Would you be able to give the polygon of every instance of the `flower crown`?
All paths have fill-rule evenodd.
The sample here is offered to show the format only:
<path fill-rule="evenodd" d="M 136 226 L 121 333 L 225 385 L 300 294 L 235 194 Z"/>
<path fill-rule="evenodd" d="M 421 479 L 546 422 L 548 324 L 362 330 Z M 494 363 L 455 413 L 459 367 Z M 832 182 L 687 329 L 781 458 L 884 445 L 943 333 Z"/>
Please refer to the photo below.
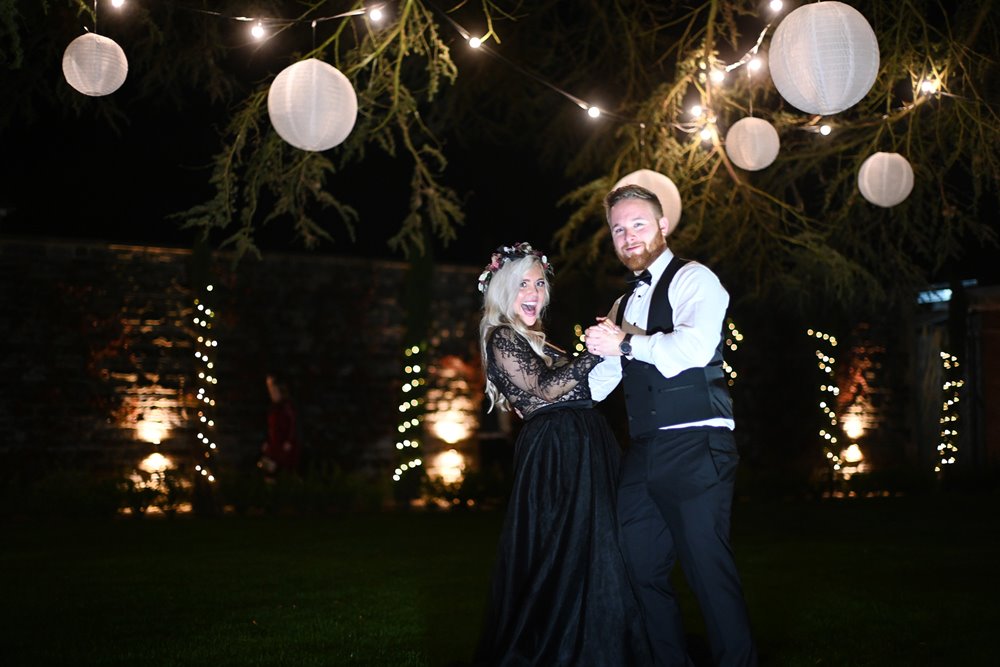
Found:
<path fill-rule="evenodd" d="M 508 262 L 530 256 L 539 257 L 544 273 L 551 273 L 552 269 L 545 254 L 535 249 L 527 242 L 522 242 L 509 246 L 501 246 L 492 254 L 490 263 L 485 267 L 478 280 L 478 291 L 485 295 L 492 276 Z"/>

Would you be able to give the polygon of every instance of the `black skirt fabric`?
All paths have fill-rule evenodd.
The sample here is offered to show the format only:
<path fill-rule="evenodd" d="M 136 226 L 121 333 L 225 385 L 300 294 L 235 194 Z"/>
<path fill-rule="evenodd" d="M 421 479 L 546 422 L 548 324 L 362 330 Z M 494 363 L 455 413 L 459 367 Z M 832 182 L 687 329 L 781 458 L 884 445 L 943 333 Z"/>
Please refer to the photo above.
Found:
<path fill-rule="evenodd" d="M 638 604 L 630 586 L 619 544 L 615 501 L 621 451 L 603 415 L 589 407 L 589 400 L 570 404 L 555 404 L 536 413 L 523 425 L 515 446 L 515 476 L 491 583 L 491 596 L 474 664 L 485 666 L 626 666 L 652 664 Z"/>

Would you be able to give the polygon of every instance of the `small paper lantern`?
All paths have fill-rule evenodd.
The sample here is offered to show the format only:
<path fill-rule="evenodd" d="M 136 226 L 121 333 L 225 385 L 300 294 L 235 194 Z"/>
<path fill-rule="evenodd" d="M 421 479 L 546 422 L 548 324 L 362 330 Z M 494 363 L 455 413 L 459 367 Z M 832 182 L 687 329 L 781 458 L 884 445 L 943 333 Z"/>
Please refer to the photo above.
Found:
<path fill-rule="evenodd" d="M 733 124 L 726 136 L 725 149 L 731 161 L 739 167 L 749 171 L 755 171 L 763 169 L 771 165 L 778 154 L 780 146 L 779 136 L 775 128 L 768 121 L 758 118 L 748 117 L 740 120 Z"/>
<path fill-rule="evenodd" d="M 888 208 L 899 204 L 909 196 L 914 184 L 914 175 L 910 163 L 898 153 L 877 152 L 869 157 L 862 163 L 858 176 L 858 187 L 864 198 L 875 205 Z"/>
<path fill-rule="evenodd" d="M 268 95 L 268 111 L 271 122 L 279 136 L 294 147 L 309 151 L 323 151 L 338 145 L 348 137 L 355 124 L 357 116 L 357 98 L 354 88 L 346 76 L 334 67 L 322 61 L 310 58 L 296 63 L 282 70 L 271 84 Z"/>
<path fill-rule="evenodd" d="M 89 96 L 103 96 L 114 92 L 122 85 L 126 78 L 128 70 L 127 58 L 119 45 L 111 39 L 92 33 L 87 33 L 73 40 L 66 48 L 62 62 L 64 76 L 69 85 L 78 91 Z"/>
<path fill-rule="evenodd" d="M 769 70 L 776 89 L 787 102 L 804 112 L 823 115 L 836 114 L 854 105 L 868 93 L 876 79 L 880 60 L 878 43 L 873 30 L 862 14 L 846 4 L 829 1 L 805 4 L 794 10 L 781 21 L 772 38 L 769 51 Z"/>
<path fill-rule="evenodd" d="M 616 189 L 625 185 L 637 185 L 645 188 L 656 194 L 660 202 L 664 215 L 668 221 L 668 235 L 673 231 L 680 219 L 682 211 L 682 204 L 678 189 L 671 179 L 657 172 L 646 169 L 641 169 L 627 175 L 621 179 L 613 186 L 612 190 Z"/>

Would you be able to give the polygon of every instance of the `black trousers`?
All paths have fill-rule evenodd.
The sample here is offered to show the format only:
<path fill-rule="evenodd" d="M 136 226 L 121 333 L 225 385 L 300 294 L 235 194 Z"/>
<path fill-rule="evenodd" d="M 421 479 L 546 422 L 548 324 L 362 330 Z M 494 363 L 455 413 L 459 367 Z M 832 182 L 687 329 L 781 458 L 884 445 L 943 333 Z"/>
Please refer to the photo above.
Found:
<path fill-rule="evenodd" d="M 634 439 L 625 458 L 618 490 L 618 509 L 623 550 L 643 612 L 657 667 L 682 667 L 691 663 L 686 653 L 681 613 L 671 581 L 672 569 L 678 560 L 702 610 L 715 665 L 725 666 L 756 666 L 757 654 L 752 639 L 747 610 L 730 543 L 730 521 L 736 470 L 739 458 L 732 432 L 727 428 L 664 429 L 649 437 Z"/>

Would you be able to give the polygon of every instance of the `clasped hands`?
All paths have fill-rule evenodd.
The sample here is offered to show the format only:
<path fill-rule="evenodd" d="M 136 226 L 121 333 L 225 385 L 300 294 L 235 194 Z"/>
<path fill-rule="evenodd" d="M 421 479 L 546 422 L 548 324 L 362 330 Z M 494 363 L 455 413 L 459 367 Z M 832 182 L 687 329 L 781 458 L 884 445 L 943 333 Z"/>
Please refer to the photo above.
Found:
<path fill-rule="evenodd" d="M 625 336 L 625 332 L 611 321 L 604 317 L 597 317 L 597 323 L 585 330 L 585 343 L 588 351 L 602 357 L 621 356 L 620 344 Z"/>

